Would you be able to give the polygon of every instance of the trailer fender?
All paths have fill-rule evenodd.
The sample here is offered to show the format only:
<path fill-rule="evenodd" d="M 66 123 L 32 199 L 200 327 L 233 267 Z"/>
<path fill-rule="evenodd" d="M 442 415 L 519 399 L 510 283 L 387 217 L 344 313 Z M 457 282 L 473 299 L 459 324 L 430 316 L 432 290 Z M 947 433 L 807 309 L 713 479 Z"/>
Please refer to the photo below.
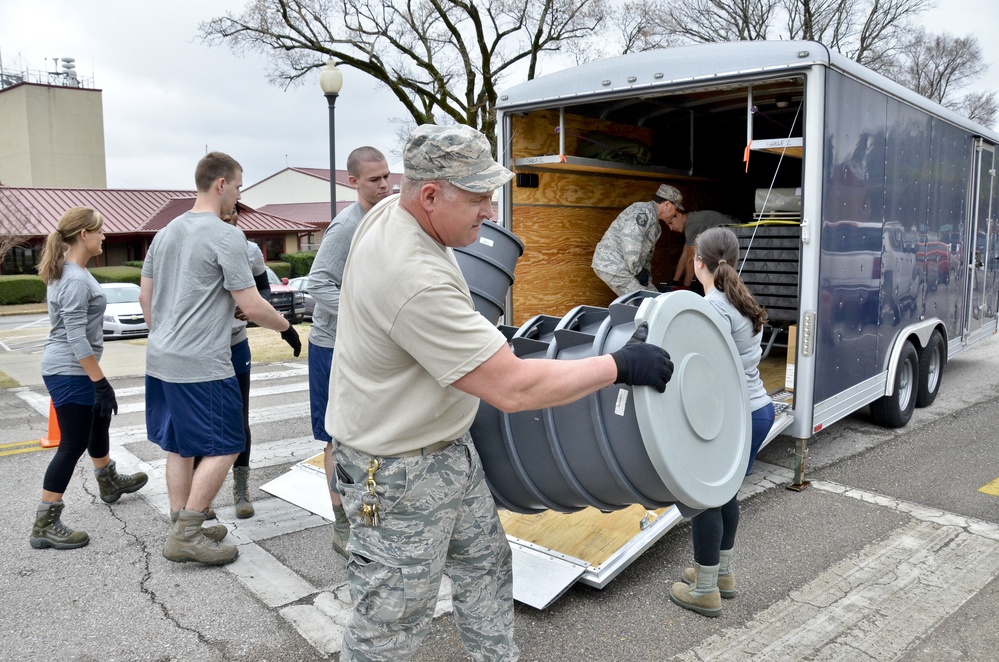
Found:
<path fill-rule="evenodd" d="M 943 323 L 937 318 L 931 318 L 905 327 L 897 334 L 888 357 L 886 369 L 887 375 L 885 394 L 887 396 L 894 395 L 895 375 L 904 343 L 914 337 L 917 342 L 915 346 L 917 350 L 927 345 L 934 330 L 940 327 L 946 339 L 946 332 Z"/>

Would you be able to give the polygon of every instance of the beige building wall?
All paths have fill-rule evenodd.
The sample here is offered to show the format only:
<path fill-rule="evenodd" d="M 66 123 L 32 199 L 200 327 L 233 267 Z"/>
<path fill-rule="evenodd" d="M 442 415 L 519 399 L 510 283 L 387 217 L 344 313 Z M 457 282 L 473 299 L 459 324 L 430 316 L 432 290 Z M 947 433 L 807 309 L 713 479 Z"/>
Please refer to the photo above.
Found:
<path fill-rule="evenodd" d="M 73 188 L 107 188 L 105 157 L 102 95 L 101 90 L 23 83 L 0 91 L 0 183 L 10 186 Z"/>
<path fill-rule="evenodd" d="M 264 180 L 244 188 L 241 194 L 241 202 L 255 209 L 270 204 L 279 204 L 329 202 L 330 194 L 329 182 L 304 173 L 286 169 Z M 356 189 L 337 183 L 337 201 L 353 201 L 357 199 Z"/>

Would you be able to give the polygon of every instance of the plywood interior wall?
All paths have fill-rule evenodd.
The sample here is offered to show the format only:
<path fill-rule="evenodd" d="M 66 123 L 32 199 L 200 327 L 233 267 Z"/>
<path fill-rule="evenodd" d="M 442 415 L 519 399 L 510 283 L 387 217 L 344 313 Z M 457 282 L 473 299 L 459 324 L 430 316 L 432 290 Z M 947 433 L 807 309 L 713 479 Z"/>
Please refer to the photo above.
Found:
<path fill-rule="evenodd" d="M 520 325 L 538 314 L 561 316 L 578 305 L 606 306 L 617 296 L 592 272 L 591 261 L 596 245 L 610 224 L 623 209 L 634 202 L 651 200 L 660 181 L 626 176 L 600 176 L 561 172 L 538 172 L 538 188 L 513 187 L 512 231 L 525 243 L 525 251 L 516 268 L 513 290 L 513 324 Z M 559 153 L 559 117 L 557 111 L 538 111 L 514 118 L 511 154 L 514 159 Z M 651 144 L 653 135 L 651 129 L 580 117 L 566 113 L 565 118 L 566 154 L 574 154 L 580 137 L 591 130 L 613 134 Z M 671 280 L 683 238 L 664 227 L 653 261 L 653 277 L 656 282 Z M 685 196 L 691 195 L 691 186 L 680 186 Z"/>

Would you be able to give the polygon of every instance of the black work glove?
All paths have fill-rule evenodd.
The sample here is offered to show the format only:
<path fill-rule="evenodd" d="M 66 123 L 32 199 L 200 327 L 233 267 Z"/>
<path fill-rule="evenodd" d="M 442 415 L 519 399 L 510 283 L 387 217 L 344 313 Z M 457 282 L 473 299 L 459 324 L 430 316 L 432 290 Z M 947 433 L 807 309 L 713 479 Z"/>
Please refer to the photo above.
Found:
<path fill-rule="evenodd" d="M 289 324 L 288 328 L 280 334 L 282 339 L 290 345 L 293 350 L 293 356 L 296 357 L 300 356 L 302 346 L 298 334 L 293 325 Z"/>
<path fill-rule="evenodd" d="M 105 418 L 110 418 L 112 414 L 117 414 L 118 410 L 118 404 L 116 400 L 115 392 L 105 376 L 98 381 L 93 383 L 96 390 L 96 400 L 93 410 Z"/>
<path fill-rule="evenodd" d="M 648 285 L 650 277 L 650 273 L 648 269 L 643 268 L 635 277 L 636 279 L 643 287 Z"/>
<path fill-rule="evenodd" d="M 611 354 L 617 366 L 618 372 L 615 383 L 620 384 L 650 386 L 660 393 L 664 392 L 673 372 L 673 364 L 668 353 L 662 347 L 645 343 L 648 333 L 647 324 L 643 324 L 638 327 L 633 335 L 621 349 Z"/>

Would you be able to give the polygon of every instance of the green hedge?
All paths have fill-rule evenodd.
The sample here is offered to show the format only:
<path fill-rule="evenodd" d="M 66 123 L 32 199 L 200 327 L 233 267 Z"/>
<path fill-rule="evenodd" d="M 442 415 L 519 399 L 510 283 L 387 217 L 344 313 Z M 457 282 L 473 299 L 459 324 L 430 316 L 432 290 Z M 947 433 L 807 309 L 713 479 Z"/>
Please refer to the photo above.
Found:
<path fill-rule="evenodd" d="M 281 260 L 290 264 L 291 268 L 291 277 L 307 276 L 311 269 L 316 253 L 315 251 L 307 251 L 305 252 L 287 253 L 280 256 Z"/>
<path fill-rule="evenodd" d="M 0 305 L 24 304 L 33 303 L 41 303 L 45 301 L 46 293 L 46 286 L 38 275 L 5 275 L 0 277 Z"/>
<path fill-rule="evenodd" d="M 141 272 L 140 268 L 129 266 L 115 266 L 111 267 L 94 267 L 89 269 L 99 283 L 129 283 L 140 284 Z"/>
<path fill-rule="evenodd" d="M 292 269 L 291 264 L 281 261 L 270 261 L 265 264 L 272 269 L 279 278 L 291 278 Z"/>
<path fill-rule="evenodd" d="M 142 259 L 137 261 L 128 261 L 124 262 L 122 266 L 133 267 L 141 269 L 143 265 Z"/>

